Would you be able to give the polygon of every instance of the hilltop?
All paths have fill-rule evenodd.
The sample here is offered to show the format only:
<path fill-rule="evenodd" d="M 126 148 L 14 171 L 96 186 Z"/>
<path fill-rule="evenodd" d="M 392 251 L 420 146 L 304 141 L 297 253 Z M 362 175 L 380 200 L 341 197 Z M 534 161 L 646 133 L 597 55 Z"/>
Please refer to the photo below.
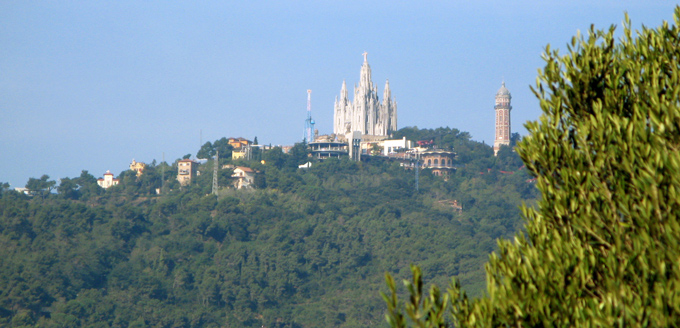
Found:
<path fill-rule="evenodd" d="M 496 158 L 490 146 L 470 140 L 469 134 L 451 128 L 423 129 L 412 127 L 399 130 L 394 136 L 416 140 L 430 138 L 437 147 L 457 152 L 456 171 L 446 180 L 421 170 L 417 192 L 414 171 L 405 169 L 396 162 L 371 158 L 358 163 L 345 158 L 314 161 L 311 168 L 301 169 L 297 166 L 309 160 L 304 145 L 297 145 L 285 154 L 279 147 L 259 153 L 250 161 L 225 158 L 220 160 L 219 186 L 231 185 L 232 165 L 247 167 L 259 172 L 255 189 L 239 190 L 224 186 L 216 197 L 211 191 L 214 160 L 198 165 L 199 175 L 185 187 L 176 181 L 177 167 L 167 163 L 149 163 L 141 176 L 129 170 L 118 175 L 119 184 L 102 190 L 93 176 L 84 171 L 81 176 L 62 180 L 56 193 L 36 192 L 32 197 L 2 188 L 0 199 L 0 325 L 160 327 L 319 327 L 360 327 L 384 325 L 384 308 L 378 292 L 385 289 L 383 276 L 386 271 L 401 279 L 410 276 L 409 263 L 418 264 L 432 281 L 442 284 L 455 275 L 473 295 L 480 296 L 485 286 L 483 266 L 490 252 L 496 248 L 495 238 L 512 236 L 522 225 L 518 204 L 535 200 L 537 192 L 517 155 L 508 147 L 503 147 Z M 223 144 L 218 140 L 201 148 L 197 154 L 208 157 Z"/>

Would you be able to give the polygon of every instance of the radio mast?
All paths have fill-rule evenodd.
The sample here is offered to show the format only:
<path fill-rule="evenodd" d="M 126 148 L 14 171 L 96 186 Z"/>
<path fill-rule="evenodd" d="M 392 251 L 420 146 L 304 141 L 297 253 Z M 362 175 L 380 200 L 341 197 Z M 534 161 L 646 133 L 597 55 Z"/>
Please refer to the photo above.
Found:
<path fill-rule="evenodd" d="M 305 128 L 303 136 L 303 139 L 305 143 L 313 142 L 314 126 L 315 122 L 313 120 L 311 116 L 311 92 L 312 92 L 309 88 L 307 91 L 308 95 L 307 102 L 307 118 L 305 121 Z"/>

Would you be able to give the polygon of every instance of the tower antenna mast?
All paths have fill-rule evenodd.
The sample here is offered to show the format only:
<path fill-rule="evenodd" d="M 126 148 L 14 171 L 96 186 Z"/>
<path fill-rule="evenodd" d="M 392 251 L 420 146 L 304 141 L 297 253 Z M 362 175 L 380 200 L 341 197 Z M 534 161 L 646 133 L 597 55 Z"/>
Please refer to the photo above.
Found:
<path fill-rule="evenodd" d="M 305 143 L 308 143 L 313 141 L 314 126 L 315 122 L 313 120 L 311 116 L 311 89 L 306 90 L 308 94 L 307 103 L 307 118 L 305 121 L 305 128 L 303 136 Z"/>

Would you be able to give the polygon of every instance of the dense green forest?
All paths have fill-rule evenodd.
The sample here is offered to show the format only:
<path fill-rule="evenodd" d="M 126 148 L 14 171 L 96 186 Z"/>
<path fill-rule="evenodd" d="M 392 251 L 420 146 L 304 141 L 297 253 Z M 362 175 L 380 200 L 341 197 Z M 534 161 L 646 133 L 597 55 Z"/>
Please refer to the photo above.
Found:
<path fill-rule="evenodd" d="M 382 294 L 387 308 L 386 319 L 393 328 L 500 327 L 680 327 L 680 121 L 680 6 L 676 6 L 672 23 L 664 21 L 659 27 L 634 30 L 626 14 L 621 32 L 614 26 L 596 30 L 592 24 L 587 33 L 579 33 L 571 39 L 566 56 L 547 45 L 542 57 L 545 62 L 532 89 L 543 113 L 537 120 L 525 123 L 528 133 L 514 148 L 534 177 L 540 196 L 534 205 L 520 208 L 527 224 L 512 240 L 502 239 L 486 264 L 487 295 L 470 300 L 455 276 L 445 291 L 435 284 L 424 289 L 423 272 L 412 264 L 412 279 L 402 281 L 409 295 L 398 295 L 398 284 L 389 272 L 385 274 L 389 292 Z"/>
<path fill-rule="evenodd" d="M 468 133 L 449 128 L 425 129 L 410 127 L 399 130 L 395 136 L 418 140 L 432 139 L 438 147 L 456 150 L 458 170 L 445 180 L 422 169 L 419 175 L 419 190 L 415 189 L 415 172 L 388 160 L 368 157 L 360 163 L 345 159 L 316 162 L 309 169 L 298 169 L 298 165 L 309 160 L 304 144 L 297 144 L 287 155 L 279 148 L 256 153 L 255 160 L 234 162 L 260 171 L 254 190 L 221 189 L 218 197 L 211 195 L 213 164 L 211 159 L 199 167 L 200 174 L 189 186 L 180 187 L 176 180 L 176 165 L 152 162 L 139 178 L 133 171 L 121 172 L 119 185 L 103 190 L 96 183 L 96 178 L 84 170 L 79 177 L 61 179 L 58 185 L 47 176 L 27 181 L 31 196 L 0 186 L 0 326 L 27 327 L 359 327 L 384 325 L 385 306 L 380 297 L 386 271 L 398 278 L 410 277 L 409 264 L 418 264 L 432 282 L 443 284 L 454 275 L 473 296 L 481 296 L 485 287 L 484 266 L 499 237 L 510 238 L 523 225 L 518 207 L 523 202 L 533 202 L 539 196 L 519 157 L 508 147 L 503 147 L 496 158 L 490 146 L 471 140 Z M 232 164 L 229 145 L 222 139 L 201 146 L 197 156 L 205 159 L 220 151 L 220 164 Z M 219 185 L 229 186 L 232 169 L 219 170 Z M 446 204 L 455 199 L 464 207 L 461 213 Z"/>

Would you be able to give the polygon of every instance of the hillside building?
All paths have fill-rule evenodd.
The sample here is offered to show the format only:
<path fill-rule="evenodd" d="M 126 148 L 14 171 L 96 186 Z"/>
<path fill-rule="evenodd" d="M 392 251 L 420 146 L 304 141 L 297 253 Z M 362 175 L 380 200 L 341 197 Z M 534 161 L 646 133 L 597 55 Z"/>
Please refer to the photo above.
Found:
<path fill-rule="evenodd" d="M 377 86 L 372 82 L 371 73 L 371 69 L 367 61 L 367 53 L 363 52 L 364 60 L 360 73 L 360 80 L 358 86 L 355 84 L 354 91 L 353 100 L 350 101 L 345 80 L 343 82 L 339 98 L 336 97 L 334 108 L 334 134 L 341 138 L 355 131 L 359 131 L 362 135 L 386 137 L 397 130 L 397 104 L 392 97 L 388 79 L 386 83 L 383 96 L 383 103 L 379 102 Z"/>
<path fill-rule="evenodd" d="M 234 169 L 234 172 L 231 177 L 235 178 L 234 185 L 235 189 L 245 189 L 254 187 L 255 177 L 257 172 L 252 169 L 247 167 L 243 167 L 239 166 Z"/>
<path fill-rule="evenodd" d="M 496 156 L 502 145 L 510 145 L 510 137 L 511 133 L 510 124 L 510 112 L 512 108 L 511 103 L 511 95 L 509 91 L 505 86 L 505 82 L 503 82 L 501 87 L 496 94 L 495 99 L 495 107 L 494 105 L 496 116 L 494 150 L 494 154 Z"/>
<path fill-rule="evenodd" d="M 240 149 L 244 147 L 246 147 L 252 144 L 253 142 L 244 138 L 240 137 L 236 138 L 228 138 L 228 143 L 235 149 Z"/>
<path fill-rule="evenodd" d="M 242 150 L 233 150 L 232 153 L 232 160 L 243 159 L 246 157 L 247 153 L 248 152 L 244 149 Z"/>
<path fill-rule="evenodd" d="M 132 162 L 129 167 L 130 169 L 131 170 L 136 172 L 137 177 L 141 176 L 146 166 L 146 164 L 142 162 L 136 162 L 133 158 Z"/>
<path fill-rule="evenodd" d="M 349 155 L 348 145 L 347 142 L 339 141 L 332 137 L 326 136 L 317 137 L 314 141 L 308 144 L 310 151 L 312 157 L 319 159 L 334 158 L 338 158 Z"/>
<path fill-rule="evenodd" d="M 451 208 L 451 209 L 459 214 L 462 213 L 463 209 L 462 204 L 458 202 L 460 201 L 453 199 L 455 200 L 441 200 L 436 202 L 446 208 Z"/>
<path fill-rule="evenodd" d="M 456 169 L 454 166 L 454 161 L 456 156 L 456 152 L 439 149 L 432 149 L 423 152 L 421 156 L 422 160 L 422 164 L 424 169 L 430 169 L 433 175 L 438 176 L 448 177 L 450 173 Z"/>
<path fill-rule="evenodd" d="M 198 163 L 190 159 L 183 159 L 178 161 L 177 166 L 178 170 L 177 179 L 181 186 L 185 186 L 191 183 L 192 178 L 197 175 L 197 171 Z"/>
<path fill-rule="evenodd" d="M 119 184 L 119 179 L 115 178 L 113 174 L 108 170 L 107 171 L 103 176 L 104 177 L 97 180 L 97 184 L 102 188 L 106 189 L 108 188 Z"/>
<path fill-rule="evenodd" d="M 253 142 L 241 137 L 236 138 L 229 138 L 228 143 L 234 148 L 232 152 L 232 160 L 243 159 L 249 159 L 249 153 L 251 149 Z"/>
<path fill-rule="evenodd" d="M 412 148 L 413 144 L 412 141 L 406 139 L 406 136 L 401 139 L 384 140 L 379 143 L 379 145 L 382 149 L 383 155 L 386 156 L 396 153 L 400 151 L 404 151 Z"/>

